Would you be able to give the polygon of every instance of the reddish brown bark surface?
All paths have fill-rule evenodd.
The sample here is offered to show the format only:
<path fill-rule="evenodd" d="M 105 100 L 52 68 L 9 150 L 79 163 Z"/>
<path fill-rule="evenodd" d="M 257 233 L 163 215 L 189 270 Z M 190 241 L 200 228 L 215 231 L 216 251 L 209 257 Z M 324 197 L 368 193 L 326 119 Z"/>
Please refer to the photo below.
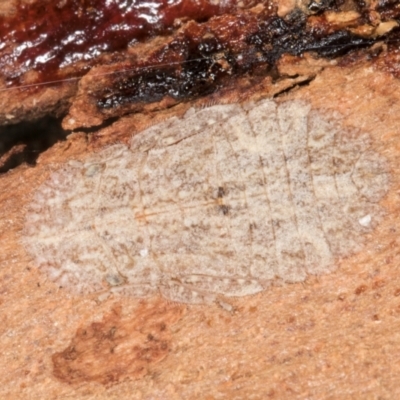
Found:
<path fill-rule="evenodd" d="M 299 9 L 306 12 L 307 27 L 319 27 L 324 35 L 343 30 L 375 42 L 334 57 L 318 56 L 312 52 L 280 55 L 273 63 L 273 73 L 258 73 L 256 68 L 232 78 L 221 78 L 221 86 L 209 93 L 182 99 L 164 96 L 151 101 L 127 102 L 110 112 L 93 101 L 99 93 L 112 92 L 121 81 L 116 75 L 97 76 L 116 67 L 136 67 L 129 54 L 143 54 L 150 60 L 163 49 L 168 53 L 171 40 L 180 40 L 187 30 L 209 28 L 219 17 L 203 23 L 187 22 L 169 37 L 155 38 L 125 53 L 117 61 L 109 60 L 84 76 L 80 82 L 41 88 L 35 93 L 21 90 L 0 92 L 3 119 L 29 120 L 40 115 L 58 113 L 64 117 L 64 124 L 78 127 L 77 131 L 39 155 L 34 166 L 22 165 L 0 176 L 0 292 L 1 326 L 0 397 L 6 399 L 116 399 L 126 398 L 207 399 L 230 398 L 276 399 L 399 398 L 400 288 L 399 268 L 400 264 L 400 208 L 399 133 L 400 89 L 396 27 L 392 26 L 389 40 L 380 31 L 391 27 L 380 24 L 399 19 L 397 3 L 373 1 L 364 6 L 355 1 L 337 2 L 339 9 L 313 12 L 305 2 L 298 2 Z M 287 284 L 272 287 L 259 295 L 229 300 L 229 304 L 190 306 L 171 303 L 161 298 L 139 299 L 120 296 L 76 295 L 59 287 L 38 270 L 20 242 L 24 221 L 24 208 L 39 185 L 62 163 L 77 159 L 82 160 L 107 144 L 119 142 L 127 143 L 131 136 L 151 124 L 172 115 L 181 116 L 189 107 L 219 102 L 234 102 L 274 96 L 275 100 L 302 99 L 327 118 L 334 113 L 346 129 L 367 133 L 373 139 L 373 148 L 387 159 L 391 182 L 389 192 L 381 202 L 386 214 L 384 220 L 369 237 L 362 251 L 346 259 L 337 259 L 337 271 L 328 275 L 311 277 L 303 284 Z M 3 155 L 2 163 L 25 150 L 20 142 Z M 279 2 L 278 7 L 279 18 L 284 18 L 296 2 Z M 80 128 L 108 121 L 108 125 L 88 134 Z M 228 70 L 232 66 L 222 56 L 220 68 Z M 34 81 L 36 74 L 26 73 L 26 82 Z M 140 66 L 149 61 L 138 56 Z M 32 107 L 33 98 L 41 105 Z"/>

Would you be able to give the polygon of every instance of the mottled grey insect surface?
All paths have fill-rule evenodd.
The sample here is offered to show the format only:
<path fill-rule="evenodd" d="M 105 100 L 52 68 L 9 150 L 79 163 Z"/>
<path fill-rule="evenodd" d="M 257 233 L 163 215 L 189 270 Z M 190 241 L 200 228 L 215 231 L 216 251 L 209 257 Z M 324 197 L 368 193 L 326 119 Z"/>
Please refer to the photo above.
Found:
<path fill-rule="evenodd" d="M 244 296 L 262 291 L 274 280 L 301 282 L 310 274 L 321 274 L 334 270 L 337 259 L 359 250 L 364 234 L 372 230 L 382 217 L 382 211 L 378 203 L 388 189 L 388 178 L 384 158 L 372 150 L 368 135 L 342 130 L 335 118 L 325 119 L 303 102 L 293 101 L 279 105 L 268 99 L 257 103 L 218 105 L 198 110 L 190 109 L 183 118 L 171 118 L 134 136 L 130 146 L 114 145 L 104 149 L 85 162 L 72 162 L 60 168 L 37 191 L 27 210 L 23 241 L 36 264 L 61 286 L 87 292 L 108 290 L 126 292 L 136 296 L 146 296 L 160 291 L 164 296 L 175 301 L 197 303 L 212 301 L 217 296 Z"/>

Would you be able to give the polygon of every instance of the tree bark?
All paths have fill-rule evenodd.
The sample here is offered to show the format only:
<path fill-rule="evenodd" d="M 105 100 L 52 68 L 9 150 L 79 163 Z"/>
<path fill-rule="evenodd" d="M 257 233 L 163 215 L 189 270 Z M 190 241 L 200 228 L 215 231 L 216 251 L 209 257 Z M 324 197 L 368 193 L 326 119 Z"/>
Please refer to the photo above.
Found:
<path fill-rule="evenodd" d="M 395 35 L 388 41 L 376 31 L 382 22 L 399 21 L 394 4 L 392 16 L 386 7 L 381 13 L 383 21 L 374 24 L 371 43 L 341 55 L 326 58 L 308 50 L 297 54 L 281 54 L 273 65 L 274 75 L 250 73 L 232 78 L 236 85 L 229 85 L 229 78 L 215 91 L 183 100 L 164 96 L 153 101 L 124 105 L 112 115 L 97 107 L 88 88 L 97 79 L 99 85 L 108 85 L 111 78 L 95 78 L 100 72 L 128 62 L 119 60 L 116 64 L 99 65 L 81 79 L 73 94 L 57 91 L 57 98 L 68 97 L 68 107 L 62 106 L 65 127 L 75 131 L 40 154 L 34 166 L 23 164 L 0 175 L 0 304 L 3 321 L 1 329 L 1 399 L 68 398 L 84 399 L 143 398 L 192 399 L 243 398 L 311 399 L 334 398 L 395 398 L 399 397 L 400 289 L 399 267 L 400 263 L 400 175 L 398 159 L 400 148 L 400 82 L 398 72 L 398 45 Z M 328 121 L 340 121 L 341 130 L 370 136 L 370 150 L 384 157 L 389 181 L 388 191 L 378 204 L 385 211 L 382 220 L 367 236 L 362 248 L 350 256 L 335 258 L 335 272 L 323 275 L 311 275 L 302 283 L 276 283 L 257 295 L 225 299 L 206 305 L 175 304 L 159 295 L 143 299 L 115 294 L 77 294 L 52 281 L 36 264 L 23 245 L 26 228 L 25 214 L 38 188 L 61 166 L 73 160 L 86 160 L 93 154 L 114 143 L 128 143 L 132 135 L 139 135 L 142 130 L 172 116 L 182 117 L 190 107 L 202 107 L 212 104 L 245 103 L 272 97 L 277 104 L 298 99 Z M 307 18 L 327 18 L 333 31 L 340 25 L 353 30 L 367 29 L 365 21 L 355 22 L 349 18 L 360 9 L 355 2 L 344 2 L 338 10 L 317 10 L 317 14 L 305 14 Z M 299 12 L 305 12 L 306 3 L 285 1 L 278 5 L 279 18 L 285 18 L 296 6 Z M 371 15 L 379 15 L 379 7 L 372 0 L 368 5 Z M 0 97 L 15 102 L 10 92 L 3 92 Z M 56 102 L 42 99 L 48 111 Z M 28 121 L 36 110 L 26 112 Z M 162 48 L 165 39 L 153 46 Z M 11 149 L 4 162 L 13 154 Z"/>

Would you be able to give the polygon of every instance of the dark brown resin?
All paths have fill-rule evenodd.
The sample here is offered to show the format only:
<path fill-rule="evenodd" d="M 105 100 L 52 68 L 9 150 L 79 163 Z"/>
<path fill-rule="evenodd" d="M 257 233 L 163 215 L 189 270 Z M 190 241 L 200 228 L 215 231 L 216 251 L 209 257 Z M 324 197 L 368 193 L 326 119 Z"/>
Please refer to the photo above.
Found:
<path fill-rule="evenodd" d="M 49 81 L 59 78 L 60 69 L 80 61 L 85 62 L 84 66 L 88 68 L 87 62 L 106 52 L 112 52 L 124 49 L 129 45 L 156 35 L 166 35 L 179 25 L 181 20 L 190 19 L 203 22 L 213 16 L 233 11 L 237 8 L 237 1 L 231 0 L 216 2 L 205 0 L 93 0 L 59 0 L 57 1 L 38 1 L 30 5 L 19 2 L 15 13 L 10 17 L 0 17 L 0 68 L 8 85 L 19 83 L 20 76 L 31 70 L 38 72 L 39 76 L 34 82 Z M 242 2 L 245 7 L 251 5 L 251 0 Z M 75 75 L 80 75 L 85 71 L 74 71 Z"/>
<path fill-rule="evenodd" d="M 380 15 L 382 19 L 383 20 L 396 19 L 400 18 L 400 4 L 399 0 L 379 0 L 377 5 L 376 10 Z"/>
<path fill-rule="evenodd" d="M 323 57 L 336 57 L 347 53 L 351 50 L 370 46 L 375 40 L 355 35 L 347 29 L 327 29 L 323 20 L 318 24 L 309 25 L 305 14 L 297 13 L 286 19 L 280 18 L 267 9 L 258 14 L 244 11 L 233 15 L 216 16 L 205 24 L 191 23 L 168 44 L 157 50 L 145 60 L 140 62 L 134 61 L 126 66 L 127 72 L 111 75 L 103 81 L 98 91 L 94 88 L 93 95 L 97 100 L 98 107 L 105 109 L 117 107 L 128 103 L 160 101 L 165 95 L 175 100 L 189 99 L 209 94 L 233 82 L 233 78 L 246 75 L 251 79 L 268 75 L 275 77 L 275 63 L 283 54 L 300 55 L 307 51 Z"/>
<path fill-rule="evenodd" d="M 207 101 L 215 101 L 219 93 L 245 89 L 262 85 L 278 86 L 289 77 L 282 72 L 278 64 L 284 55 L 299 57 L 328 58 L 340 57 L 339 65 L 349 64 L 364 54 L 370 55 L 380 67 L 398 76 L 399 66 L 399 30 L 398 3 L 389 0 L 367 3 L 361 0 L 344 0 L 302 1 L 298 8 L 283 15 L 275 6 L 274 0 L 220 0 L 154 0 L 147 2 L 140 0 L 37 0 L 29 6 L 18 3 L 14 15 L 0 18 L 0 79 L 3 86 L 0 90 L 0 101 L 3 106 L 0 116 L 0 125 L 6 125 L 39 118 L 49 114 L 60 116 L 69 113 L 63 124 L 65 129 L 91 128 L 133 112 L 158 110 L 200 97 Z M 292 71 L 289 78 L 296 80 L 300 75 Z M 379 51 L 390 54 L 376 60 Z"/>

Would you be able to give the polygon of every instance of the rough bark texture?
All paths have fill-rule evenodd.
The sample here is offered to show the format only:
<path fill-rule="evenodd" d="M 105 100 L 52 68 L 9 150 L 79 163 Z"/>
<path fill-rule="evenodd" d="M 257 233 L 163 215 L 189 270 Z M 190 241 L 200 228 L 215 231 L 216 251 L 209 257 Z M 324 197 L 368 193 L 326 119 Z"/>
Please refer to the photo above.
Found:
<path fill-rule="evenodd" d="M 318 58 L 314 55 L 283 55 L 277 60 L 274 76 L 259 76 L 251 82 L 252 75 L 238 76 L 239 88 L 225 86 L 210 94 L 181 102 L 160 99 L 157 105 L 146 103 L 139 114 L 137 105 L 126 107 L 107 126 L 88 134 L 78 130 L 39 155 L 34 166 L 22 165 L 0 176 L 0 304 L 2 319 L 0 346 L 0 398 L 5 399 L 118 399 L 122 398 L 165 399 L 270 399 L 329 399 L 344 398 L 391 399 L 399 397 L 400 291 L 400 214 L 399 128 L 400 102 L 400 83 L 397 64 L 397 42 L 378 43 L 336 59 Z M 390 190 L 381 203 L 387 213 L 384 220 L 369 237 L 361 252 L 345 259 L 337 260 L 338 269 L 332 274 L 308 278 L 304 284 L 287 284 L 272 287 L 259 295 L 229 300 L 229 305 L 223 303 L 200 306 L 173 304 L 159 297 L 141 299 L 119 296 L 77 295 L 60 288 L 37 269 L 21 245 L 21 233 L 24 223 L 24 209 L 38 186 L 62 163 L 76 159 L 83 160 L 91 153 L 110 143 L 127 142 L 131 136 L 150 124 L 171 115 L 181 115 L 192 105 L 239 101 L 274 96 L 277 101 L 301 99 L 324 115 L 336 114 L 345 129 L 355 129 L 369 134 L 373 140 L 374 150 L 387 157 L 390 175 Z M 383 8 L 384 20 L 398 19 L 398 7 L 394 3 L 390 14 L 390 2 L 370 1 L 365 7 Z M 71 113 L 80 111 L 91 93 L 81 93 L 72 104 Z M 284 17 L 297 2 L 281 1 L 277 10 Z M 42 96 L 47 96 L 50 89 L 58 94 L 46 105 L 70 94 L 57 87 L 44 90 Z M 364 8 L 357 1 L 341 2 L 344 11 Z M 3 162 L 24 150 L 12 145 Z M 89 73 L 79 85 L 80 91 L 91 78 Z M 10 98 L 3 93 L 0 97 L 3 105 Z M 315 7 L 325 4 L 322 0 Z"/>

